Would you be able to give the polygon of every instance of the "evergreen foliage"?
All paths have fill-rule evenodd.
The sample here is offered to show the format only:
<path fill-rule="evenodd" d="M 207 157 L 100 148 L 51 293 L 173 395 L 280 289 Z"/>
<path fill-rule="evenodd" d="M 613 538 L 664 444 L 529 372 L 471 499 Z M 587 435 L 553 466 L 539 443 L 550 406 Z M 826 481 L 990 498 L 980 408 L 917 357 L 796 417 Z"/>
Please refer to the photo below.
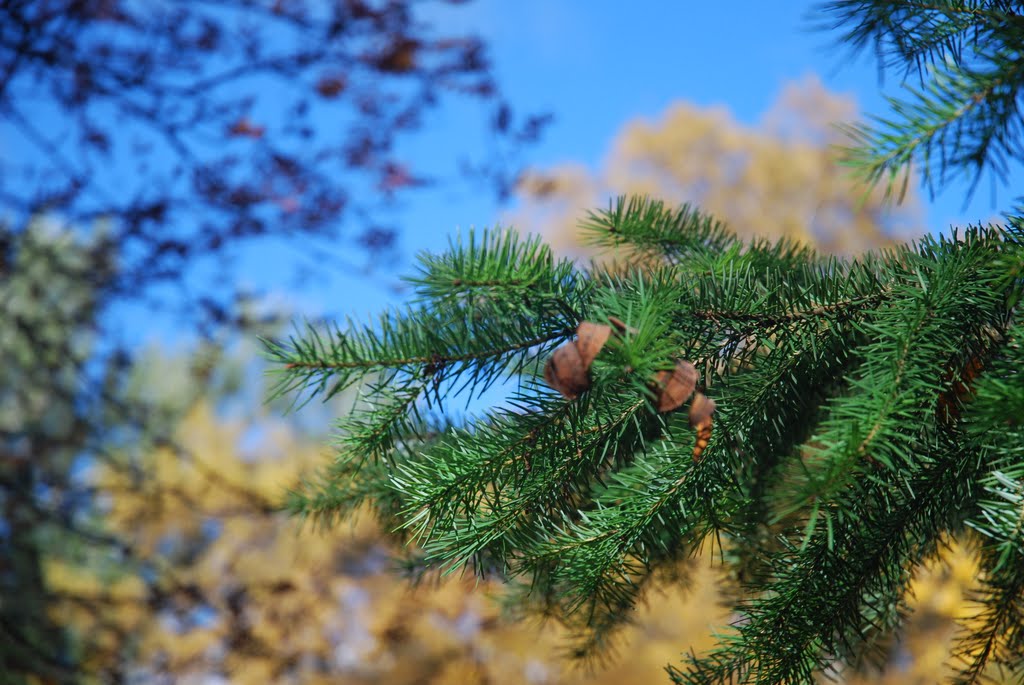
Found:
<path fill-rule="evenodd" d="M 838 0 L 824 4 L 824 15 L 833 18 L 835 26 L 843 31 L 843 40 L 856 50 L 871 48 L 880 57 L 882 69 L 901 71 L 901 78 L 916 69 L 921 86 L 907 88 L 907 98 L 888 98 L 893 116 L 875 116 L 873 124 L 851 128 L 857 143 L 851 150 L 851 160 L 870 181 L 886 180 L 890 191 L 898 184 L 905 190 L 912 161 L 933 193 L 961 174 L 971 179 L 973 189 L 987 170 L 1004 181 L 1012 165 L 1023 161 L 1020 95 L 1024 82 L 1024 2 L 1003 0 L 944 0 L 940 2 L 885 2 L 877 0 Z"/>
<path fill-rule="evenodd" d="M 368 504 L 389 527 L 416 544 L 414 568 L 469 569 L 514 580 L 512 605 L 561 620 L 576 630 L 576 655 L 602 654 L 652 579 L 708 544 L 731 573 L 735 620 L 711 653 L 690 655 L 668 673 L 678 683 L 799 682 L 879 665 L 907 616 L 906 591 L 916 569 L 933 559 L 953 537 L 972 536 L 982 556 L 975 616 L 967 617 L 952 662 L 960 682 L 975 682 L 1000 672 L 1024 678 L 1024 329 L 1016 316 L 1023 287 L 1024 220 L 1011 216 L 1004 225 L 978 226 L 853 259 L 829 258 L 793 242 L 744 241 L 692 206 L 673 209 L 648 198 L 621 199 L 585 222 L 594 243 L 617 250 L 618 264 L 583 268 L 556 259 L 543 244 L 500 229 L 453 243 L 445 255 L 421 255 L 414 304 L 371 325 L 324 330 L 309 326 L 288 341 L 266 343 L 269 355 L 281 365 L 279 391 L 330 395 L 360 383 L 366 401 L 340 422 L 337 458 L 288 500 L 292 512 L 325 523 Z M 939 3 L 941 12 L 904 2 L 908 14 L 892 25 L 881 23 L 881 3 L 835 2 L 843 22 L 860 21 L 847 38 L 883 35 L 910 50 L 901 32 L 917 17 L 918 57 L 941 49 L 956 62 L 963 45 L 939 23 L 963 12 L 1011 12 L 1010 3 Z M 651 379 L 679 359 L 690 360 L 702 374 L 700 389 L 718 403 L 710 443 L 699 459 L 691 458 L 695 437 L 682 410 L 658 414 Z M 624 323 L 590 365 L 589 389 L 570 401 L 546 385 L 541 368 L 581 322 Z M 454 419 L 450 401 L 462 391 L 477 392 L 504 378 L 515 386 L 507 405 L 464 420 Z M 971 142 L 964 128 L 932 140 L 961 152 L 942 158 L 943 169 L 993 163 L 989 155 L 961 154 Z M 963 40 L 986 39 L 983 26 Z M 923 122 L 907 120 L 905 135 Z"/>
<path fill-rule="evenodd" d="M 578 271 L 536 241 L 498 230 L 452 246 L 446 255 L 422 255 L 415 307 L 386 315 L 378 325 L 327 331 L 314 329 L 268 349 L 283 369 L 281 391 L 310 386 L 329 395 L 365 379 L 366 404 L 342 421 L 339 456 L 317 479 L 291 497 L 292 511 L 326 521 L 368 502 L 391 527 L 417 542 L 422 567 L 462 568 L 524 580 L 517 602 L 576 625 L 580 654 L 593 652 L 625 621 L 651 575 L 711 543 L 737 571 L 736 601 L 740 619 L 719 650 L 672 672 L 680 682 L 801 681 L 839 661 L 856 665 L 882 656 L 885 639 L 903 618 L 903 594 L 915 566 L 929 559 L 949 536 L 973 528 L 983 542 L 985 630 L 964 637 L 965 674 L 984 668 L 985 659 L 1020 660 L 1023 631 L 1024 535 L 1019 524 L 1024 477 L 1021 327 L 1011 316 L 1022 285 L 1006 264 L 1024 261 L 1022 225 L 981 227 L 849 261 L 827 258 L 788 242 L 743 244 L 694 208 L 670 209 L 653 200 L 623 200 L 588 221 L 595 241 L 634 248 L 618 268 Z M 719 409 L 710 445 L 696 464 L 690 457 L 694 438 L 682 412 L 656 413 L 647 379 L 679 357 L 694 361 Z M 622 318 L 628 331 L 611 340 L 592 365 L 592 389 L 570 402 L 545 385 L 538 368 L 582 320 L 605 321 Z M 445 411 L 457 390 L 479 391 L 503 376 L 518 381 L 509 405 L 453 426 Z"/>

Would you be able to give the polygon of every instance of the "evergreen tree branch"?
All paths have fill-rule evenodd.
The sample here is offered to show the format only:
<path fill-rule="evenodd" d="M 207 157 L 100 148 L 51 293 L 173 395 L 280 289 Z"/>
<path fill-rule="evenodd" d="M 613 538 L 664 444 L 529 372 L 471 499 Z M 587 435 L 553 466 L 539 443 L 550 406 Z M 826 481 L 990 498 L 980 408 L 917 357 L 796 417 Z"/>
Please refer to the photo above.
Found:
<path fill-rule="evenodd" d="M 793 487 L 794 499 L 787 512 L 828 500 L 848 487 L 852 480 L 885 470 L 894 473 L 914 466 L 919 456 L 918 435 L 937 421 L 936 398 L 948 389 L 940 384 L 949 364 L 962 349 L 981 350 L 988 341 L 987 329 L 1005 325 L 1005 293 L 996 287 L 1004 275 L 1001 269 L 991 267 L 1000 235 L 971 230 L 961 242 L 924 240 L 917 254 L 899 254 L 894 278 L 898 297 L 876 310 L 869 319 L 857 325 L 863 334 L 874 340 L 860 352 L 864 363 L 850 380 L 852 392 L 834 399 L 829 406 L 829 415 L 811 441 L 804 461 L 808 466 L 803 487 Z M 965 332 L 963 322 L 970 322 Z"/>
<path fill-rule="evenodd" d="M 888 98 L 895 118 L 876 117 L 872 125 L 848 127 L 854 145 L 845 149 L 850 164 L 871 184 L 885 180 L 887 193 L 893 193 L 897 185 L 907 186 L 911 163 L 915 161 L 932 193 L 959 172 L 972 177 L 971 193 L 987 168 L 999 179 L 1005 180 L 1010 164 L 1024 161 L 1018 142 L 1021 136 L 1020 94 L 1024 79 L 1020 56 L 1024 50 L 1024 4 L 999 0 L 952 0 L 931 2 L 840 0 L 824 4 L 824 11 L 835 16 L 834 28 L 846 27 L 842 39 L 857 51 L 873 46 L 883 68 L 916 68 L 922 80 L 921 89 L 909 89 L 910 99 Z"/>
<path fill-rule="evenodd" d="M 1024 360 L 1021 342 L 1024 338 L 1024 329 L 1015 324 L 1007 333 L 1008 342 L 1001 350 L 1005 353 L 991 362 L 991 366 L 974 388 L 974 398 L 967 410 L 967 428 L 983 451 L 982 461 L 989 470 L 981 480 L 983 493 L 973 514 L 965 523 L 980 535 L 982 576 L 973 598 L 978 607 L 977 613 L 962 620 L 962 631 L 953 655 L 954 662 L 959 668 L 957 683 L 981 683 L 991 662 L 1020 675 L 1024 672 L 1024 575 L 1020 571 L 1024 566 L 1024 396 L 1019 379 Z"/>
<path fill-rule="evenodd" d="M 280 378 L 273 392 L 275 396 L 308 390 L 327 399 L 353 384 L 370 370 L 382 372 L 382 384 L 404 377 L 430 377 L 438 400 L 440 391 L 468 373 L 467 383 L 473 390 L 486 388 L 506 372 L 513 376 L 536 348 L 544 348 L 575 329 L 587 298 L 586 287 L 567 262 L 553 263 L 549 249 L 534 240 L 520 241 L 509 233 L 485 233 L 479 245 L 471 236 L 468 247 L 454 246 L 449 257 L 437 258 L 421 254 L 421 276 L 412 279 L 422 300 L 431 303 L 383 315 L 375 326 L 356 326 L 349 322 L 346 332 L 337 327 L 324 331 L 310 325 L 284 343 L 264 340 L 267 357 L 280 365 Z M 442 283 L 448 283 L 451 289 L 441 296 Z M 538 320 L 545 324 L 540 332 L 534 324 Z"/>
<path fill-rule="evenodd" d="M 823 14 L 835 17 L 829 27 L 839 29 L 849 26 L 839 38 L 857 51 L 873 48 L 883 67 L 903 70 L 916 69 L 923 78 L 926 67 L 950 56 L 958 63 L 964 61 L 964 44 L 983 44 L 1012 45 L 1017 35 L 1024 30 L 1024 18 L 1019 13 L 1022 6 L 1019 2 L 949 0 L 882 2 L 867 0 L 837 0 L 822 4 Z"/>
<path fill-rule="evenodd" d="M 589 484 L 610 462 L 627 458 L 642 437 L 643 423 L 636 415 L 647 402 L 640 397 L 619 410 L 622 394 L 605 395 L 593 390 L 585 402 L 563 403 L 562 408 L 546 414 L 504 414 L 472 434 L 456 435 L 419 461 L 403 464 L 393 480 L 408 497 L 407 519 L 430 562 L 461 567 L 471 560 L 508 560 L 511 550 L 528 547 L 524 537 L 540 519 L 574 516 Z M 474 536 L 464 535 L 469 529 L 481 534 Z"/>
<path fill-rule="evenodd" d="M 276 348 L 280 362 L 322 369 L 321 390 L 372 378 L 364 403 L 340 425 L 339 459 L 291 503 L 295 512 L 328 520 L 367 503 L 420 551 L 414 571 L 471 569 L 519 582 L 520 605 L 556 618 L 573 629 L 575 657 L 586 657 L 609 647 L 655 574 L 667 572 L 710 538 L 734 571 L 736 606 L 743 619 L 710 655 L 693 656 L 674 676 L 681 682 L 797 682 L 881 659 L 883 642 L 906 620 L 905 594 L 911 573 L 968 524 L 980 531 L 989 558 L 1019 553 L 1016 501 L 1001 478 L 1021 482 L 1019 444 L 987 447 L 1012 409 L 1024 404 L 1015 363 L 1019 334 L 1014 318 L 1024 254 L 1019 225 L 981 228 L 851 261 L 828 259 L 778 243 L 738 244 L 711 220 L 642 200 L 625 200 L 592 220 L 618 240 L 648 251 L 624 270 L 578 270 L 554 263 L 540 244 L 496 235 L 451 245 L 446 255 L 422 255 L 418 307 L 324 342 L 314 336 Z M 702 371 L 698 386 L 718 403 L 712 435 L 698 461 L 685 412 L 659 413 L 654 379 L 684 358 Z M 582 321 L 613 324 L 614 332 L 586 364 L 586 385 L 570 399 L 540 385 L 538 369 Z M 491 380 L 486 374 L 511 376 L 520 382 L 508 405 L 460 425 L 444 423 L 447 397 Z M 1007 608 L 980 619 L 990 637 L 1017 623 L 1012 597 L 1020 569 L 1016 563 L 991 566 L 986 606 Z M 980 646 L 999 664 L 1019 640 L 1011 629 L 1010 638 L 964 644 L 964 651 Z M 967 676 L 986 667 L 973 661 L 961 669 Z M 291 368 L 295 388 L 310 379 Z M 442 417 L 440 424 L 423 418 L 427 409 Z"/>
<path fill-rule="evenodd" d="M 733 626 L 737 633 L 706 657 L 690 656 L 685 671 L 669 670 L 676 683 L 756 682 L 760 683 L 811 682 L 813 674 L 824 670 L 840 655 L 858 654 L 871 630 L 886 632 L 898 620 L 899 599 L 909 579 L 909 569 L 933 554 L 939 534 L 951 524 L 950 512 L 965 501 L 961 476 L 978 461 L 969 455 L 939 449 L 932 452 L 936 459 L 905 480 L 904 489 L 893 491 L 887 483 L 875 479 L 854 484 L 853 506 L 827 530 L 818 531 L 806 546 L 791 545 L 773 556 L 772 591 L 738 607 L 743 617 Z M 880 511 L 876 505 L 880 497 L 889 505 Z"/>
<path fill-rule="evenodd" d="M 872 125 L 856 125 L 845 128 L 855 144 L 843 149 L 847 161 L 871 185 L 886 179 L 888 192 L 892 193 L 900 176 L 905 190 L 911 163 L 915 161 L 925 183 L 932 192 L 951 181 L 952 173 L 966 173 L 972 177 L 972 192 L 985 169 L 991 169 L 998 178 L 1006 179 L 1009 161 L 1019 162 L 1023 159 L 1015 142 L 1021 135 L 1019 93 L 1024 80 L 1024 70 L 1016 54 L 992 56 L 993 65 L 986 70 L 952 65 L 932 68 L 931 80 L 918 90 L 907 87 L 912 99 L 886 98 L 896 118 L 874 117 Z"/>

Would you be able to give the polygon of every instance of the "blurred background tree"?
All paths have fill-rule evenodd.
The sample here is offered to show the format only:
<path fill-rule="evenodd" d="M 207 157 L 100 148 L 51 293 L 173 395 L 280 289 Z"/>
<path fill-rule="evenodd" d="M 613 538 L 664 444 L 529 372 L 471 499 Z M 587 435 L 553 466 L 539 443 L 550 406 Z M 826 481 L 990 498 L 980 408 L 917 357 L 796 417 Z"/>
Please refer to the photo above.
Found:
<path fill-rule="evenodd" d="M 112 595 L 55 594 L 50 570 L 56 566 L 102 577 L 140 586 L 149 610 L 158 613 L 171 598 L 162 569 L 171 550 L 138 547 L 110 527 L 94 486 L 82 476 L 101 464 L 118 468 L 134 489 L 151 494 L 148 473 L 125 456 L 168 450 L 212 487 L 248 502 L 247 514 L 269 516 L 275 503 L 257 489 L 225 480 L 173 438 L 183 410 L 219 383 L 221 354 L 236 336 L 265 332 L 288 311 L 262 303 L 231 268 L 248 244 L 292 245 L 301 236 L 306 260 L 357 273 L 394 253 L 397 235 L 387 210 L 409 191 L 432 183 L 435 170 L 414 168 L 403 160 L 400 144 L 428 122 L 429 111 L 456 98 L 476 99 L 494 145 L 472 161 L 474 170 L 500 197 L 506 195 L 517 149 L 537 139 L 546 117 L 519 117 L 502 97 L 482 41 L 431 24 L 430 9 L 454 3 L 253 1 L 11 0 L 0 5 L 0 339 L 6 362 L 0 378 L 0 680 L 6 683 L 121 680 L 126 662 L 101 658 L 105 654 L 128 655 L 101 630 L 69 631 L 59 608 L 75 602 L 95 615 Z M 138 388 L 139 369 L 155 360 L 138 356 L 145 328 L 159 326 L 181 335 L 194 354 L 176 373 L 177 393 L 145 393 Z M 190 508 L 187 490 L 163 493 Z M 333 249 L 330 261 L 309 252 Z"/>
<path fill-rule="evenodd" d="M 78 455 L 105 426 L 95 398 L 79 392 L 79 379 L 97 343 L 92 333 L 102 285 L 109 276 L 112 265 L 105 261 L 102 235 L 88 242 L 39 219 L 9 239 L 0 255 L 0 297 L 4 310 L 4 325 L 0 327 L 0 352 L 6 361 L 0 373 L 0 603 L 0 673 L 13 679 L 15 672 L 49 674 L 59 681 L 73 671 L 65 636 L 58 625 L 48 619 L 48 592 L 40 565 L 45 555 L 71 549 L 64 543 L 81 529 L 74 513 L 87 495 L 68 482 Z M 85 531 L 79 548 L 104 534 Z"/>
<path fill-rule="evenodd" d="M 570 162 L 545 169 L 528 169 L 517 186 L 518 210 L 510 214 L 509 224 L 541 231 L 552 245 L 566 253 L 581 253 L 578 224 L 588 209 L 607 205 L 608 199 L 621 194 L 646 194 L 673 204 L 691 202 L 725 222 L 742 237 L 791 238 L 830 252 L 848 255 L 915 237 L 923 232 L 921 209 L 913 190 L 898 207 L 885 200 L 885 192 L 853 178 L 841 161 L 838 145 L 850 141 L 839 125 L 855 120 L 857 107 L 850 98 L 827 91 L 816 77 L 788 84 L 755 128 L 739 125 L 725 107 L 701 108 L 682 101 L 669 106 L 658 121 L 638 119 L 626 123 L 613 140 L 603 166 L 595 172 Z"/>
<path fill-rule="evenodd" d="M 359 0 L 325 2 L 258 0 L 128 2 L 123 0 L 14 0 L 0 5 L 0 135 L 8 144 L 0 157 L 0 211 L 16 219 L 8 229 L 18 231 L 37 214 L 51 214 L 88 231 L 97 218 L 111 225 L 110 246 L 116 250 L 119 268 L 110 287 L 127 294 L 165 280 L 175 287 L 171 301 L 181 298 L 185 278 L 202 258 L 237 253 L 242 241 L 263 237 L 320 239 L 318 245 L 382 255 L 394 246 L 395 227 L 384 223 L 382 210 L 402 192 L 428 184 L 436 170 L 411 168 L 397 144 L 424 125 L 428 111 L 461 96 L 478 99 L 495 141 L 473 168 L 504 194 L 516 170 L 498 163 L 511 148 L 535 139 L 548 118 L 535 115 L 521 119 L 501 97 L 483 43 L 472 36 L 452 34 L 429 24 L 429 8 L 453 3 L 366 2 Z M 187 309 L 198 306 L 217 321 L 224 318 L 234 284 L 226 280 L 200 298 L 186 297 Z"/>
<path fill-rule="evenodd" d="M 146 583 L 146 574 L 126 566 L 93 569 L 50 555 L 44 567 L 47 586 L 57 599 L 50 612 L 81 633 L 93 635 L 101 648 L 91 651 L 91 668 L 132 682 L 333 683 L 588 683 L 647 682 L 662 677 L 662 666 L 679 648 L 673 639 L 681 632 L 711 640 L 706 630 L 711 615 L 721 614 L 710 596 L 689 596 L 681 589 L 666 590 L 635 630 L 636 648 L 631 657 L 598 674 L 567 671 L 560 650 L 565 636 L 552 626 L 517 625 L 501 620 L 498 604 L 489 600 L 501 587 L 467 578 L 436 579 L 413 589 L 396 577 L 390 560 L 397 552 L 368 514 L 332 531 L 298 530 L 290 516 L 254 507 L 253 494 L 272 499 L 322 458 L 315 439 L 266 412 L 226 419 L 218 390 L 182 406 L 182 393 L 172 385 L 163 390 L 182 411 L 174 446 L 120 454 L 84 475 L 104 504 L 101 514 L 111 533 L 131 546 L 138 558 L 151 565 L 159 582 Z M 169 371 L 186 372 L 190 361 L 153 352 L 137 386 L 151 393 L 164 385 Z M 244 365 L 250 355 L 221 361 L 220 368 Z M 199 456 L 199 460 L 182 460 L 178 448 Z M 697 576 L 708 579 L 711 570 L 704 566 Z"/>

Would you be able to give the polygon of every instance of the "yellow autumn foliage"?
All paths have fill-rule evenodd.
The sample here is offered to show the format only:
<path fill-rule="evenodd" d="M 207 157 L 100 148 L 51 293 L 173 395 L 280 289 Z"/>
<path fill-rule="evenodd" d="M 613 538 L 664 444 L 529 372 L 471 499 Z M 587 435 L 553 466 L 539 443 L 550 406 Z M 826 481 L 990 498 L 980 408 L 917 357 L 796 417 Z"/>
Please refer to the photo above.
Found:
<path fill-rule="evenodd" d="M 915 237 L 923 231 L 917 198 L 911 188 L 899 207 L 885 201 L 883 191 L 859 184 L 842 164 L 837 146 L 848 141 L 837 125 L 853 120 L 856 108 L 850 99 L 828 92 L 814 76 L 786 86 L 756 127 L 740 124 L 725 107 L 701 108 L 682 100 L 672 105 L 655 121 L 639 118 L 622 125 L 600 169 L 592 170 L 571 162 L 525 173 L 516 191 L 520 206 L 507 218 L 509 224 L 542 234 L 564 253 L 583 253 L 577 225 L 589 209 L 607 204 L 608 198 L 620 194 L 646 194 L 676 205 L 689 201 L 722 221 L 742 237 L 790 238 L 803 241 L 827 252 L 851 254 Z"/>
<path fill-rule="evenodd" d="M 624 636 L 618 658 L 607 668 L 590 672 L 569 665 L 564 656 L 568 636 L 555 624 L 514 623 L 504 619 L 495 596 L 502 587 L 470 578 L 433 578 L 415 588 L 389 570 L 393 551 L 370 516 L 360 516 L 326 533 L 301 527 L 297 521 L 266 506 L 324 458 L 318 440 L 308 445 L 283 426 L 263 417 L 257 425 L 222 419 L 208 402 L 200 401 L 188 412 L 175 438 L 175 448 L 159 447 L 132 465 L 112 463 L 96 467 L 92 477 L 103 502 L 108 529 L 130 545 L 139 565 L 117 568 L 111 577 L 88 573 L 81 565 L 49 564 L 48 583 L 65 600 L 53 603 L 53 612 L 61 621 L 96 639 L 89 666 L 97 671 L 126 667 L 144 681 L 262 683 L 648 683 L 664 679 L 663 667 L 689 645 L 702 649 L 712 645 L 712 630 L 723 627 L 727 614 L 716 604 L 715 571 L 708 562 L 693 564 L 695 591 L 669 585 L 653 592 Z M 254 429 L 260 440 L 257 454 L 240 449 Z"/>
<path fill-rule="evenodd" d="M 127 574 L 105 585 L 73 568 L 51 567 L 50 585 L 71 594 L 106 594 L 112 600 L 102 610 L 63 615 L 85 630 L 111 626 L 102 654 L 114 656 L 130 641 L 136 672 L 155 679 L 164 674 L 182 683 L 217 677 L 242 685 L 270 683 L 642 683 L 665 682 L 664 664 L 677 661 L 682 651 L 709 649 L 730 618 L 715 588 L 719 570 L 709 555 L 689 562 L 690 590 L 672 582 L 654 587 L 623 636 L 615 660 L 594 671 L 575 669 L 563 658 L 567 637 L 558 626 L 504 621 L 494 597 L 501 586 L 463 578 L 433 579 L 415 588 L 390 571 L 391 548 L 370 516 L 360 516 L 326 533 L 313 531 L 280 513 L 259 508 L 255 503 L 280 496 L 299 474 L 322 460 L 321 448 L 304 443 L 281 426 L 260 428 L 261 445 L 270 457 L 244 456 L 239 447 L 251 426 L 220 419 L 208 404 L 200 401 L 183 421 L 178 438 L 193 456 L 189 460 L 172 450 L 156 449 L 142 466 L 150 471 L 145 486 L 132 491 L 124 472 L 106 466 L 95 473 L 96 486 L 110 493 L 109 525 L 148 554 L 147 562 L 163 569 L 162 597 L 154 598 L 137 577 Z M 965 548 L 954 543 L 942 561 L 931 565 L 915 579 L 912 603 L 915 617 L 905 638 L 893 648 L 893 665 L 884 673 L 852 682 L 932 682 L 943 672 L 955 626 L 952 620 L 965 612 L 964 592 L 977 576 L 975 557 Z"/>

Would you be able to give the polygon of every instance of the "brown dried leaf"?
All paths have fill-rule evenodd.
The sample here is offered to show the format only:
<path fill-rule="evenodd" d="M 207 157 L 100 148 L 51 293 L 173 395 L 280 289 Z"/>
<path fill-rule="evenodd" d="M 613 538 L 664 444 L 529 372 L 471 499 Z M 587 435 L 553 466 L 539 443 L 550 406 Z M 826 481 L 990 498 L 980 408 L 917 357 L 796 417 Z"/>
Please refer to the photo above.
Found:
<path fill-rule="evenodd" d="M 697 370 L 691 363 L 683 360 L 677 360 L 675 368 L 671 371 L 662 371 L 655 376 L 657 407 L 659 414 L 676 409 L 684 403 L 694 391 L 698 378 Z"/>
<path fill-rule="evenodd" d="M 331 99 L 337 97 L 346 89 L 347 85 L 346 79 L 342 76 L 332 76 L 323 76 L 318 80 L 315 86 L 317 93 L 324 98 Z"/>
<path fill-rule="evenodd" d="M 232 137 L 246 137 L 256 139 L 262 138 L 266 130 L 264 126 L 256 124 L 247 117 L 242 117 L 229 127 L 228 131 L 228 135 Z"/>
<path fill-rule="evenodd" d="M 588 371 L 591 365 L 611 334 L 610 326 L 584 321 L 578 325 L 576 346 L 579 352 L 584 369 Z"/>
<path fill-rule="evenodd" d="M 716 406 L 716 402 L 698 391 L 694 396 L 689 413 L 689 424 L 696 429 L 696 441 L 693 452 L 693 460 L 697 462 L 709 442 L 712 432 L 713 420 L 712 416 Z"/>
<path fill-rule="evenodd" d="M 626 332 L 627 328 L 626 324 L 622 320 L 617 317 L 613 316 L 609 316 L 608 319 L 611 324 L 616 328 L 617 332 L 621 334 Z"/>
<path fill-rule="evenodd" d="M 568 399 L 573 400 L 590 387 L 590 381 L 586 367 L 583 362 L 575 342 L 571 341 L 564 344 L 555 350 L 545 367 L 544 375 L 547 383 Z"/>

